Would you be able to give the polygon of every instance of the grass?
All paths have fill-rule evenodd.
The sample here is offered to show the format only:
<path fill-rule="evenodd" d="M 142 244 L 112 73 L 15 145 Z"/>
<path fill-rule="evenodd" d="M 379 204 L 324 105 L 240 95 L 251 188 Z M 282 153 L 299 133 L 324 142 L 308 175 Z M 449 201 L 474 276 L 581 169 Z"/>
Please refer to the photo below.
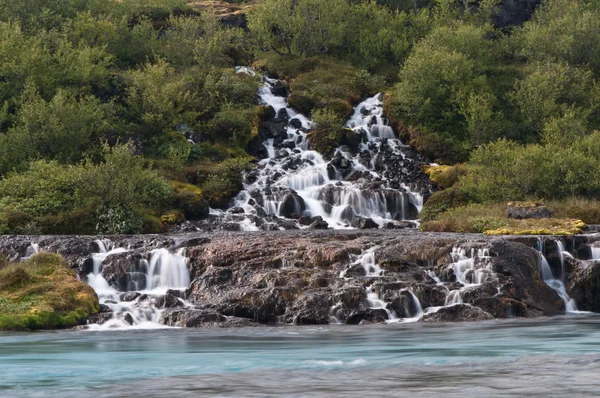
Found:
<path fill-rule="evenodd" d="M 68 268 L 60 255 L 47 253 L 40 253 L 21 263 L 6 265 L 0 269 L 0 330 L 23 330 L 65 328 L 76 326 L 85 320 L 89 316 L 99 311 L 98 297 L 92 288 L 83 282 L 78 280 L 74 271 Z"/>
<path fill-rule="evenodd" d="M 506 203 L 474 204 L 452 208 L 438 215 L 432 220 L 423 222 L 421 226 L 422 231 L 440 232 L 483 233 L 489 235 L 570 235 L 582 233 L 587 225 L 580 219 L 567 216 L 572 207 L 558 202 L 554 205 L 562 211 L 554 213 L 555 217 L 542 219 L 527 219 L 519 220 L 506 218 Z"/>

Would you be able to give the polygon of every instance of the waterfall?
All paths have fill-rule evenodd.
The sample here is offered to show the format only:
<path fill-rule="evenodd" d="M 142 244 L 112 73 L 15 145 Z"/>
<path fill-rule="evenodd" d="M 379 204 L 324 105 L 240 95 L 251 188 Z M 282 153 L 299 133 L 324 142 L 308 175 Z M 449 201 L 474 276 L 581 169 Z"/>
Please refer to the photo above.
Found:
<path fill-rule="evenodd" d="M 342 145 L 334 151 L 333 158 L 328 161 L 319 152 L 309 149 L 308 136 L 314 125 L 313 121 L 289 107 L 287 100 L 276 87 L 281 85 L 280 81 L 262 76 L 263 83 L 258 93 L 260 104 L 273 108 L 275 116 L 272 123 L 263 130 L 267 132 L 261 145 L 264 151 L 256 169 L 244 175 L 244 188 L 236 197 L 231 209 L 242 209 L 244 214 L 212 210 L 211 214 L 238 224 L 240 230 L 272 229 L 273 221 L 267 218 L 274 216 L 283 219 L 303 217 L 311 222 L 302 223 L 296 222 L 296 227 L 305 228 L 317 217 L 321 217 L 328 227 L 336 229 L 355 228 L 365 224 L 374 227 L 387 227 L 404 220 L 414 220 L 423 207 L 423 194 L 409 187 L 408 172 L 414 160 L 405 154 L 407 148 L 395 135 L 383 114 L 383 94 L 378 94 L 365 100 L 356 106 L 352 115 L 345 124 L 347 135 L 352 147 Z M 237 67 L 237 73 L 255 74 L 254 70 L 244 67 Z M 269 131 L 273 124 L 284 127 Z"/>
<path fill-rule="evenodd" d="M 355 264 L 359 264 L 363 266 L 365 273 L 367 277 L 375 277 L 382 276 L 383 272 L 380 266 L 376 263 L 375 258 L 375 249 L 371 249 L 363 253 Z"/>
<path fill-rule="evenodd" d="M 366 290 L 367 294 L 367 301 L 370 309 L 382 309 L 386 311 L 388 318 L 388 322 L 398 321 L 398 316 L 394 311 L 387 308 L 387 303 L 380 299 L 377 293 L 373 291 L 373 286 L 369 286 Z"/>
<path fill-rule="evenodd" d="M 591 258 L 594 260 L 600 260 L 600 247 L 591 247 Z"/>
<path fill-rule="evenodd" d="M 169 289 L 187 289 L 190 283 L 189 272 L 187 266 L 187 258 L 183 256 L 183 248 L 176 253 L 171 253 L 166 249 L 162 248 L 153 250 L 149 263 L 148 272 L 146 276 L 147 285 L 144 290 L 154 293 L 164 294 Z"/>
<path fill-rule="evenodd" d="M 127 291 L 120 291 L 108 283 L 103 274 L 103 262 L 111 255 L 129 252 L 123 248 L 115 248 L 107 251 L 107 246 L 111 247 L 113 243 L 97 240 L 96 243 L 100 252 L 92 254 L 93 270 L 87 277 L 87 282 L 96 292 L 102 305 L 107 306 L 112 312 L 112 318 L 101 325 L 90 325 L 94 329 L 127 328 L 150 328 L 163 327 L 157 323 L 162 312 L 156 305 L 156 299 L 167 294 L 167 290 L 186 290 L 190 283 L 189 272 L 187 268 L 187 260 L 181 248 L 177 253 L 172 253 L 163 248 L 152 250 L 149 261 L 141 260 L 141 266 L 132 264 L 128 273 L 130 280 Z M 133 294 L 133 299 L 129 301 L 123 301 L 123 297 L 128 292 Z"/>
<path fill-rule="evenodd" d="M 26 249 L 25 256 L 21 258 L 23 259 L 21 260 L 26 260 L 30 258 L 32 256 L 36 254 L 40 253 L 40 248 L 39 244 L 35 243 L 30 243 L 30 244 Z"/>
<path fill-rule="evenodd" d="M 570 298 L 565 288 L 564 283 L 560 280 L 554 278 L 552 271 L 544 255 L 540 251 L 539 255 L 540 259 L 539 260 L 541 271 L 542 278 L 545 283 L 556 292 L 561 299 L 565 305 L 565 311 L 568 313 L 572 313 L 577 312 L 577 308 L 575 300 Z"/>
<path fill-rule="evenodd" d="M 543 240 L 539 237 L 537 246 L 538 250 L 540 273 L 541 273 L 542 279 L 549 287 L 553 289 L 565 304 L 565 311 L 568 313 L 578 313 L 575 300 L 571 298 L 566 291 L 563 281 L 555 278 L 543 252 L 544 246 Z M 561 241 L 556 241 L 557 247 L 559 249 L 559 253 L 561 264 L 561 277 L 564 277 L 564 246 Z"/>
<path fill-rule="evenodd" d="M 569 258 L 573 259 L 573 257 L 567 250 L 566 251 L 563 243 L 560 239 L 555 241 L 556 243 L 558 252 L 561 265 L 561 277 L 564 281 L 566 275 L 565 272 L 565 258 Z"/>
<path fill-rule="evenodd" d="M 468 290 L 487 282 L 497 281 L 497 277 L 492 268 L 491 264 L 488 260 L 490 257 L 489 248 L 483 248 L 473 249 L 468 250 L 460 246 L 454 246 L 450 254 L 452 262 L 444 267 L 442 278 L 438 277 L 433 271 L 427 271 L 427 275 L 435 281 L 439 285 L 445 286 L 448 291 L 443 306 L 431 307 L 425 308 L 424 313 L 429 314 L 437 312 L 442 308 L 460 304 L 464 304 L 463 295 Z M 453 278 L 463 286 L 458 289 L 450 290 L 445 284 L 449 282 L 453 283 Z"/>

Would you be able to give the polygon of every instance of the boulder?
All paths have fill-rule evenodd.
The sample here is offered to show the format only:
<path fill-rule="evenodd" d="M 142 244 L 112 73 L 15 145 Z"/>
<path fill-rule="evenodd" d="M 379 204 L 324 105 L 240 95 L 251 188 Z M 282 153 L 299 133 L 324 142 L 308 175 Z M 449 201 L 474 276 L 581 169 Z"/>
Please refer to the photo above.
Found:
<path fill-rule="evenodd" d="M 161 315 L 159 323 L 169 326 L 180 327 L 200 327 L 209 324 L 224 322 L 227 318 L 221 314 L 213 310 L 178 309 L 166 309 Z"/>
<path fill-rule="evenodd" d="M 549 210 L 544 206 L 538 203 L 512 202 L 508 203 L 507 210 L 507 217 L 517 219 L 536 219 L 547 218 L 551 217 Z"/>
<path fill-rule="evenodd" d="M 313 222 L 310 224 L 309 229 L 314 229 L 312 230 L 319 229 L 327 229 L 329 228 L 329 224 L 325 221 L 323 220 L 321 216 L 316 216 L 318 217 L 315 217 Z"/>
<path fill-rule="evenodd" d="M 578 309 L 587 311 L 600 312 L 600 261 L 587 261 L 585 262 L 578 262 L 566 287 L 569 294 L 576 302 Z"/>
<path fill-rule="evenodd" d="M 421 319 L 422 322 L 432 323 L 437 322 L 453 322 L 476 321 L 493 320 L 493 316 L 479 308 L 465 304 L 459 304 L 451 306 L 440 308 L 437 312 L 425 315 Z"/>
<path fill-rule="evenodd" d="M 353 217 L 351 225 L 355 228 L 362 229 L 375 229 L 379 228 L 379 225 L 374 221 L 370 218 L 357 217 Z"/>
<path fill-rule="evenodd" d="M 300 197 L 296 192 L 292 191 L 285 195 L 279 209 L 279 215 L 286 218 L 292 218 L 293 214 L 302 214 L 306 208 L 306 205 L 302 197 Z"/>

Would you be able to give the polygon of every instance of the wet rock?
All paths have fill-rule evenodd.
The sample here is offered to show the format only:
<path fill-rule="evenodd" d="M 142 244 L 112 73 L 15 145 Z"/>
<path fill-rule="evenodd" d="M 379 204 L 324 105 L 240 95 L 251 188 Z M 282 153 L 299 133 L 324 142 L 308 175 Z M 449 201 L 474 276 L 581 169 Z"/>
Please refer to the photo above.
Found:
<path fill-rule="evenodd" d="M 570 280 L 566 287 L 569 294 L 576 301 L 578 309 L 587 311 L 600 312 L 600 261 L 589 261 L 577 263 Z"/>
<path fill-rule="evenodd" d="M 244 214 L 245 212 L 245 210 L 241 207 L 234 207 L 228 210 L 228 212 L 232 214 Z"/>
<path fill-rule="evenodd" d="M 284 108 L 283 108 L 278 111 L 276 116 L 276 120 L 283 122 L 287 124 L 289 120 L 289 115 L 286 109 Z"/>
<path fill-rule="evenodd" d="M 124 292 L 126 293 L 122 293 L 120 296 L 121 301 L 126 302 L 130 302 L 135 300 L 142 295 L 138 292 Z"/>
<path fill-rule="evenodd" d="M 159 308 L 168 308 L 183 307 L 184 305 L 182 301 L 176 296 L 172 294 L 168 293 L 167 294 L 156 299 L 155 305 Z"/>
<path fill-rule="evenodd" d="M 379 225 L 374 221 L 370 218 L 355 217 L 352 221 L 352 227 L 360 229 L 375 229 L 379 228 Z"/>
<path fill-rule="evenodd" d="M 389 310 L 393 310 L 399 318 L 410 318 L 416 316 L 418 312 L 419 307 L 419 303 L 415 301 L 410 292 L 406 291 L 401 291 L 398 296 L 389 303 L 387 307 Z"/>
<path fill-rule="evenodd" d="M 169 326 L 178 327 L 201 327 L 210 324 L 224 322 L 227 318 L 223 315 L 215 311 L 211 310 L 176 309 L 166 309 L 161 315 L 159 323 Z"/>
<path fill-rule="evenodd" d="M 112 309 L 108 306 L 104 304 L 100 304 L 99 307 L 100 308 L 99 313 L 105 313 L 112 312 Z"/>
<path fill-rule="evenodd" d="M 301 296 L 292 306 L 287 308 L 285 318 L 287 323 L 292 323 L 296 325 L 307 325 L 328 324 L 330 320 L 330 315 L 329 313 L 331 305 L 330 295 L 324 293 L 306 294 Z"/>
<path fill-rule="evenodd" d="M 273 95 L 283 97 L 287 97 L 288 93 L 287 89 L 285 85 L 282 81 L 276 81 L 275 83 L 271 84 L 271 91 Z"/>
<path fill-rule="evenodd" d="M 345 319 L 346 324 L 351 324 L 355 325 L 360 324 L 361 321 L 367 321 L 375 323 L 380 323 L 384 322 L 389 319 L 387 312 L 383 309 L 365 309 L 367 310 L 354 312 Z"/>
<path fill-rule="evenodd" d="M 291 127 L 295 128 L 296 129 L 301 129 L 302 127 L 302 122 L 297 118 L 292 118 L 289 123 Z"/>
<path fill-rule="evenodd" d="M 111 312 L 100 312 L 91 316 L 87 318 L 87 324 L 96 324 L 100 325 L 105 323 L 113 318 L 114 314 Z"/>
<path fill-rule="evenodd" d="M 317 230 L 322 229 L 327 229 L 329 228 L 329 224 L 325 221 L 323 220 L 321 216 L 316 216 L 318 217 L 315 217 L 313 222 L 310 224 L 309 229 Z"/>
<path fill-rule="evenodd" d="M 279 213 L 282 217 L 291 218 L 293 214 L 299 214 L 303 213 L 306 208 L 306 205 L 302 197 L 300 197 L 296 192 L 292 191 L 284 197 L 279 209 Z"/>
<path fill-rule="evenodd" d="M 132 325 L 134 324 L 134 320 L 132 315 L 130 313 L 126 313 L 122 316 L 122 320 L 126 323 L 130 325 Z"/>
<path fill-rule="evenodd" d="M 492 320 L 493 316 L 477 307 L 464 304 L 455 305 L 441 308 L 437 312 L 425 315 L 421 319 L 422 322 L 430 323 L 437 322 L 454 322 L 477 321 Z"/>

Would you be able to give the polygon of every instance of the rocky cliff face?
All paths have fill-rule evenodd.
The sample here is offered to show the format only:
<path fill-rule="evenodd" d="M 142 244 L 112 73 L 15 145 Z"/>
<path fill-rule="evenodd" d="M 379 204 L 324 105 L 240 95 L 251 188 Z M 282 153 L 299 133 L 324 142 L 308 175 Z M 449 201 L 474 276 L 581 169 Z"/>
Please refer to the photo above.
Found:
<path fill-rule="evenodd" d="M 92 321 L 101 323 L 117 316 L 134 325 L 141 309 L 157 308 L 154 321 L 173 326 L 245 326 L 257 324 L 305 324 L 427 321 L 425 322 L 480 320 L 518 316 L 532 317 L 565 313 L 565 302 L 542 276 L 539 248 L 545 253 L 552 273 L 559 279 L 564 275 L 568 293 L 577 300 L 581 310 L 598 310 L 600 299 L 597 264 L 592 259 L 590 246 L 600 235 L 565 237 L 560 241 L 569 255 L 557 251 L 556 240 L 533 237 L 515 237 L 497 238 L 465 234 L 434 234 L 377 230 L 373 231 L 290 231 L 282 232 L 190 234 L 178 236 L 118 236 L 98 240 L 94 237 L 0 237 L 0 250 L 9 260 L 17 260 L 31 250 L 32 240 L 43 250 L 61 253 L 83 279 L 93 272 L 97 259 L 91 253 L 98 253 L 106 242 L 122 251 L 104 253 L 101 263 L 101 274 L 115 292 L 115 300 L 130 304 L 120 315 L 105 306 Z M 140 273 L 148 273 L 146 269 L 158 250 L 182 253 L 186 257 L 190 284 L 183 290 L 145 291 L 139 287 Z M 167 264 L 157 264 L 160 280 L 169 281 Z"/>

